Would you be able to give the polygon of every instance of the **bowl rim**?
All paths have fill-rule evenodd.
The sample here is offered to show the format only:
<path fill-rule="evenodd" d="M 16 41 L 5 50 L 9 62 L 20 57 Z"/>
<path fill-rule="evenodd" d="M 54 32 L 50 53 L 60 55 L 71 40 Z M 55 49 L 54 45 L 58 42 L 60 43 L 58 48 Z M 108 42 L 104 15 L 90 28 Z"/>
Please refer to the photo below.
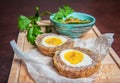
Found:
<path fill-rule="evenodd" d="M 85 24 L 67 24 L 58 22 L 54 20 L 53 19 L 53 18 L 55 14 L 56 13 L 51 14 L 49 18 L 50 20 L 51 21 L 57 24 L 67 25 L 65 26 L 69 25 L 76 26 L 87 26 L 94 25 L 96 21 L 95 17 L 89 14 L 81 12 L 72 12 L 75 13 L 79 13 L 79 14 L 87 16 L 93 19 L 93 21 L 89 23 Z M 72 13 L 71 12 L 71 14 L 72 14 Z"/>

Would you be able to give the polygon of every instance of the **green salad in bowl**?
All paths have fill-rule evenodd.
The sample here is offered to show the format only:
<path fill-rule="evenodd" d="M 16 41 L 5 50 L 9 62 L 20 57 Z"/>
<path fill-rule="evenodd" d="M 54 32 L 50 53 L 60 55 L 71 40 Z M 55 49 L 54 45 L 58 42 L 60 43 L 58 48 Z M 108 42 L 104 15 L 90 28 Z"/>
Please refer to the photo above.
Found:
<path fill-rule="evenodd" d="M 51 15 L 50 16 L 50 21 L 53 23 L 54 27 L 54 28 L 58 33 L 69 36 L 73 38 L 77 38 L 81 36 L 85 33 L 90 30 L 95 23 L 96 20 L 95 19 L 93 16 L 88 14 L 74 11 L 70 6 L 65 5 L 63 8 L 59 8 L 58 10 L 59 11 Z"/>

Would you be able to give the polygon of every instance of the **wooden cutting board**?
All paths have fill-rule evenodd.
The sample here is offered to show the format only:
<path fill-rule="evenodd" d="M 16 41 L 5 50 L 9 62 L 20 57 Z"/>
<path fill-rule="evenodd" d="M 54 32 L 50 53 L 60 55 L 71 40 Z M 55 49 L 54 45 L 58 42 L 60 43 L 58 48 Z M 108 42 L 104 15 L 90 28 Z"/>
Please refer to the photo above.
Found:
<path fill-rule="evenodd" d="M 101 70 L 98 74 L 94 82 L 95 83 L 120 83 L 120 59 L 113 49 L 112 48 L 108 49 L 110 50 L 110 53 L 106 56 L 102 62 L 102 65 Z M 18 57 L 14 54 L 14 56 L 11 69 L 8 81 L 8 83 L 34 83 L 36 82 L 32 79 L 27 71 L 26 67 L 23 61 Z M 21 50 L 24 50 L 22 51 L 27 52 L 36 47 L 33 46 L 29 43 L 28 42 L 26 38 L 26 33 L 24 32 L 19 32 L 17 43 L 17 44 Z M 100 36 L 101 34 L 99 30 L 98 30 L 96 26 L 93 26 L 93 28 L 83 36 L 80 38 L 85 39 L 86 39 Z M 51 26 L 50 21 L 48 20 L 44 20 L 38 23 L 44 30 L 44 26 Z"/>

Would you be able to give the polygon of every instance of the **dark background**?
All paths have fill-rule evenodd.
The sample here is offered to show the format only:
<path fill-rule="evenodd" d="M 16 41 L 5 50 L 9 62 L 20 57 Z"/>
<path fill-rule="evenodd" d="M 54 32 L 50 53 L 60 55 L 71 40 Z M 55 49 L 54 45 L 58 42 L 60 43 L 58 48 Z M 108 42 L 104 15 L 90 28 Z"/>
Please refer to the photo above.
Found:
<path fill-rule="evenodd" d="M 41 12 L 48 10 L 52 12 L 56 12 L 58 8 L 59 7 L 64 6 L 62 5 L 67 4 L 77 11 L 83 12 L 86 13 L 93 15 L 96 19 L 96 25 L 102 33 L 105 33 L 110 32 L 115 33 L 114 38 L 115 40 L 112 46 L 113 48 L 120 57 L 120 54 L 120 16 L 120 0 L 1 0 L 0 3 L 0 83 L 6 83 L 8 80 L 9 75 L 12 62 L 13 58 L 13 52 L 9 44 L 9 41 L 14 39 L 17 40 L 18 32 L 19 32 L 17 24 L 17 20 L 18 16 L 22 14 L 22 15 L 29 16 L 34 15 L 35 11 L 35 6 L 39 6 Z M 43 17 L 43 19 L 49 19 L 49 17 Z"/>

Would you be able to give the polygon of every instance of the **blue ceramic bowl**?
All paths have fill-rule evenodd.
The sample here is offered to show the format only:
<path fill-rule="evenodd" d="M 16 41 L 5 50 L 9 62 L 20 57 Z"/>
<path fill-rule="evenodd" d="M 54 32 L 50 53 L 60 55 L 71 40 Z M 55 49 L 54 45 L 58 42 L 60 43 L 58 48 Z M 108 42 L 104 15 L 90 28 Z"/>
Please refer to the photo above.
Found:
<path fill-rule="evenodd" d="M 52 14 L 50 17 L 50 20 L 53 24 L 54 25 L 54 29 L 59 33 L 65 35 L 66 35 L 72 38 L 77 38 L 81 36 L 85 33 L 90 30 L 95 23 L 95 21 L 96 21 L 94 17 L 88 14 L 78 12 L 74 12 L 67 16 L 68 18 L 70 16 L 83 20 L 87 19 L 90 20 L 90 23 L 82 24 L 67 24 L 58 22 L 53 19 L 55 15 L 56 14 Z"/>

